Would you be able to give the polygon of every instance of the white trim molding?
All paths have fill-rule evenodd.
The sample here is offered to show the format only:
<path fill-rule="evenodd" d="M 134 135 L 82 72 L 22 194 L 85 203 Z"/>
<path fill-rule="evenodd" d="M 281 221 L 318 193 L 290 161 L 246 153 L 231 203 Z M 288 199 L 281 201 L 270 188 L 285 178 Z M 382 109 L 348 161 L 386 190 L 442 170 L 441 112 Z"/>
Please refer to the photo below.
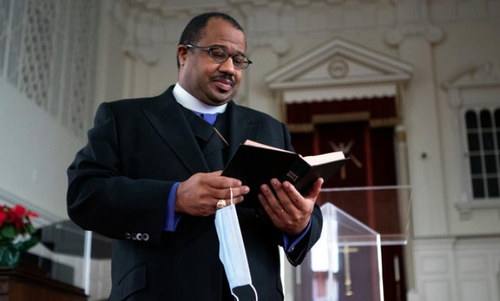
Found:
<path fill-rule="evenodd" d="M 286 103 L 314 102 L 327 101 L 336 101 L 360 99 L 375 97 L 389 97 L 397 95 L 397 89 L 396 85 L 389 83 L 382 83 L 378 84 L 365 85 L 357 87 L 353 87 L 352 85 L 338 86 L 334 86 L 319 88 L 292 89 L 283 91 L 283 101 Z"/>
<path fill-rule="evenodd" d="M 463 198 L 459 202 L 455 203 L 455 208 L 459 211 L 461 220 L 470 220 L 473 210 L 498 210 L 499 220 L 500 218 L 500 203 L 498 200 L 472 201 L 469 199 L 466 193 L 463 193 Z"/>

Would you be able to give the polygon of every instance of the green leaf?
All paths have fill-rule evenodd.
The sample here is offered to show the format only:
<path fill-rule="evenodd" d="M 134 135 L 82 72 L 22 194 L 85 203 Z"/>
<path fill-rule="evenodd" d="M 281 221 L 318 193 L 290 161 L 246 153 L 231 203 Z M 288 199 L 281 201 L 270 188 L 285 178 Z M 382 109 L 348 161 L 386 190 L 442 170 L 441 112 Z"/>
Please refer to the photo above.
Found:
<path fill-rule="evenodd" d="M 29 239 L 29 240 L 13 245 L 13 249 L 14 248 L 21 251 L 26 251 L 36 245 L 39 241 L 39 237 L 34 236 Z"/>
<path fill-rule="evenodd" d="M 30 234 L 32 234 L 36 232 L 36 228 L 31 224 L 27 224 L 29 225 L 26 225 L 26 231 Z"/>
<path fill-rule="evenodd" d="M 14 226 L 10 224 L 7 224 L 2 227 L 0 231 L 2 236 L 6 238 L 13 239 L 16 235 L 17 234 Z"/>

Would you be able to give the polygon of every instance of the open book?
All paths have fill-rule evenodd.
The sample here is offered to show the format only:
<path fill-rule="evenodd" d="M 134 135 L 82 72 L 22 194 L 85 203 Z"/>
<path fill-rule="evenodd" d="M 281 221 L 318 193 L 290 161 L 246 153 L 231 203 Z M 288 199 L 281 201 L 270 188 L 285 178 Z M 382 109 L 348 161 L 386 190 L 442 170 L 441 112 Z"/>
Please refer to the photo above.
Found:
<path fill-rule="evenodd" d="M 250 186 L 250 193 L 244 199 L 253 201 L 256 200 L 262 184 L 268 184 L 272 178 L 276 178 L 282 182 L 287 181 L 294 185 L 299 192 L 304 195 L 310 190 L 314 182 L 320 177 L 326 181 L 332 177 L 346 162 L 350 158 L 346 158 L 342 152 L 334 152 L 313 156 L 309 156 L 303 157 L 296 153 L 248 140 L 241 144 L 232 158 L 223 171 L 222 175 L 239 179 L 245 185 Z"/>

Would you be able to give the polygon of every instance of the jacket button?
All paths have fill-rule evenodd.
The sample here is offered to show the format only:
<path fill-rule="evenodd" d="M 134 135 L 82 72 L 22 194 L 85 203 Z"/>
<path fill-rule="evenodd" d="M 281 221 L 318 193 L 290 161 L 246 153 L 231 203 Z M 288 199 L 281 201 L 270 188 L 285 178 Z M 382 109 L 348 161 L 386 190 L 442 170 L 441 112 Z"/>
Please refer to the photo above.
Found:
<path fill-rule="evenodd" d="M 142 237 L 143 239 L 143 241 L 148 241 L 149 239 L 149 235 L 147 233 L 143 233 Z"/>
<path fill-rule="evenodd" d="M 139 232 L 136 236 L 138 241 L 144 240 L 143 239 L 143 235 L 140 233 Z"/>
<path fill-rule="evenodd" d="M 125 238 L 129 240 L 131 237 L 130 233 L 126 232 L 128 233 L 125 233 Z"/>

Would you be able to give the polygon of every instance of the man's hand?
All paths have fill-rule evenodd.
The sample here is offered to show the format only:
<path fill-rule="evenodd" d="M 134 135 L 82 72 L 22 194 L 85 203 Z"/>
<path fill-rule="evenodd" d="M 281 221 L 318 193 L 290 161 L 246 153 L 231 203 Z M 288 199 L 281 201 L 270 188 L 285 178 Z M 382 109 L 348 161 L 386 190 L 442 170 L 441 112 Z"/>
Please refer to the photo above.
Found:
<path fill-rule="evenodd" d="M 199 173 L 195 174 L 185 181 L 180 183 L 178 187 L 175 205 L 175 211 L 188 214 L 194 216 L 207 216 L 215 214 L 217 202 L 222 199 L 228 204 L 230 204 L 230 187 L 232 188 L 233 196 L 233 203 L 236 204 L 242 202 L 245 194 L 249 192 L 249 186 L 242 186 L 242 182 L 234 178 L 224 177 L 220 176 L 223 171 L 217 171 L 210 173 Z"/>
<path fill-rule="evenodd" d="M 299 235 L 307 226 L 314 208 L 314 204 L 323 184 L 323 179 L 319 178 L 314 184 L 308 195 L 303 196 L 296 190 L 294 186 L 287 181 L 281 183 L 276 179 L 271 179 L 271 184 L 278 197 L 274 195 L 269 186 L 265 184 L 261 186 L 262 193 L 258 196 L 263 207 L 277 228 L 289 235 Z"/>

